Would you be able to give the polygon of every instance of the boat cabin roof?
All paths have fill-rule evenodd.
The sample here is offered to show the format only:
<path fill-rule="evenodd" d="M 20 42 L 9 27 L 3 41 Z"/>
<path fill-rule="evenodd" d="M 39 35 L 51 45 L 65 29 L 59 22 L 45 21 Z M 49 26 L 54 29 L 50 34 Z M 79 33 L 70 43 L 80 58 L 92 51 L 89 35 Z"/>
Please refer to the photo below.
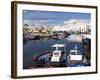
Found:
<path fill-rule="evenodd" d="M 80 55 L 80 51 L 78 50 L 71 50 L 70 53 L 72 55 Z"/>
<path fill-rule="evenodd" d="M 65 47 L 65 45 L 63 44 L 56 44 L 52 45 L 52 47 Z"/>

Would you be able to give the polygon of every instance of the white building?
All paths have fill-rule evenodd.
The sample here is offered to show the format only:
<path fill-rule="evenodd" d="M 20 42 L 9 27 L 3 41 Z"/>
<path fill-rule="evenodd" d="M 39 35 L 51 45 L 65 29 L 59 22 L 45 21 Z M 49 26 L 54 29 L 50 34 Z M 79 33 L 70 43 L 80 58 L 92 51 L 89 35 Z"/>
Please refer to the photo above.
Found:
<path fill-rule="evenodd" d="M 72 19 L 73 20 L 65 21 L 63 25 L 60 25 L 54 26 L 52 30 L 55 31 L 79 31 L 84 32 L 88 30 L 86 29 L 90 29 L 90 24 L 89 23 L 82 20 L 78 20 Z"/>

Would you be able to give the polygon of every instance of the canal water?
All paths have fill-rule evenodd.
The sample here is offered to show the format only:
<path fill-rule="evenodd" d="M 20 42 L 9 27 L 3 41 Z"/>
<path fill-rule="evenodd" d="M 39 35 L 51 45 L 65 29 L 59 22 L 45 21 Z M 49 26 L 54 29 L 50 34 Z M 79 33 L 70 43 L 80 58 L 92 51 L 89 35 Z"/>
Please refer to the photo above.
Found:
<path fill-rule="evenodd" d="M 64 39 L 58 40 L 31 40 L 27 41 L 24 45 L 23 43 L 23 69 L 30 69 L 33 65 L 34 67 L 33 63 L 34 65 L 33 56 L 34 56 L 38 54 L 41 54 L 46 51 L 51 49 L 51 46 L 58 43 L 59 44 L 65 44 L 66 46 L 66 50 L 68 55 L 69 54 L 71 49 L 73 49 L 74 46 L 77 45 L 79 50 L 82 52 L 83 52 L 83 47 L 82 43 L 81 36 L 77 35 L 70 35 L 70 36 Z"/>

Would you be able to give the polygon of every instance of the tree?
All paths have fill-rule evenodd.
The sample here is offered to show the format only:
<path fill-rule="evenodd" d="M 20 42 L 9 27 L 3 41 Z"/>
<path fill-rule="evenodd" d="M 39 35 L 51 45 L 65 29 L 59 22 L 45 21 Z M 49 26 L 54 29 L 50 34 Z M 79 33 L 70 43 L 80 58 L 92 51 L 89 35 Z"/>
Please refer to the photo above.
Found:
<path fill-rule="evenodd" d="M 25 24 L 23 25 L 28 27 L 30 25 L 27 24 Z"/>

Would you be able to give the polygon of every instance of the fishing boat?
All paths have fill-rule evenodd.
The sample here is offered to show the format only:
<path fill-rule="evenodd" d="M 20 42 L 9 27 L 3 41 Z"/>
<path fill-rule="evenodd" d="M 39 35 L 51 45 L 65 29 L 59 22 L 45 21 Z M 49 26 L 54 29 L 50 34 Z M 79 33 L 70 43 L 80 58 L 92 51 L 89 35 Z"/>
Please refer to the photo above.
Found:
<path fill-rule="evenodd" d="M 35 57 L 33 55 L 33 60 L 36 62 L 37 66 L 41 67 L 42 66 L 46 67 L 47 66 L 57 67 L 58 66 L 66 66 L 65 62 L 66 58 L 65 60 L 66 56 L 66 53 L 65 44 L 55 44 L 51 46 L 51 50 L 50 51 L 46 51 L 42 54 L 38 55 Z"/>
<path fill-rule="evenodd" d="M 82 66 L 84 66 L 84 63 L 86 63 L 86 60 L 81 51 L 79 50 L 78 49 L 77 45 L 75 45 L 75 47 L 71 50 L 70 51 L 69 55 L 67 56 L 68 64 L 69 67 Z"/>

